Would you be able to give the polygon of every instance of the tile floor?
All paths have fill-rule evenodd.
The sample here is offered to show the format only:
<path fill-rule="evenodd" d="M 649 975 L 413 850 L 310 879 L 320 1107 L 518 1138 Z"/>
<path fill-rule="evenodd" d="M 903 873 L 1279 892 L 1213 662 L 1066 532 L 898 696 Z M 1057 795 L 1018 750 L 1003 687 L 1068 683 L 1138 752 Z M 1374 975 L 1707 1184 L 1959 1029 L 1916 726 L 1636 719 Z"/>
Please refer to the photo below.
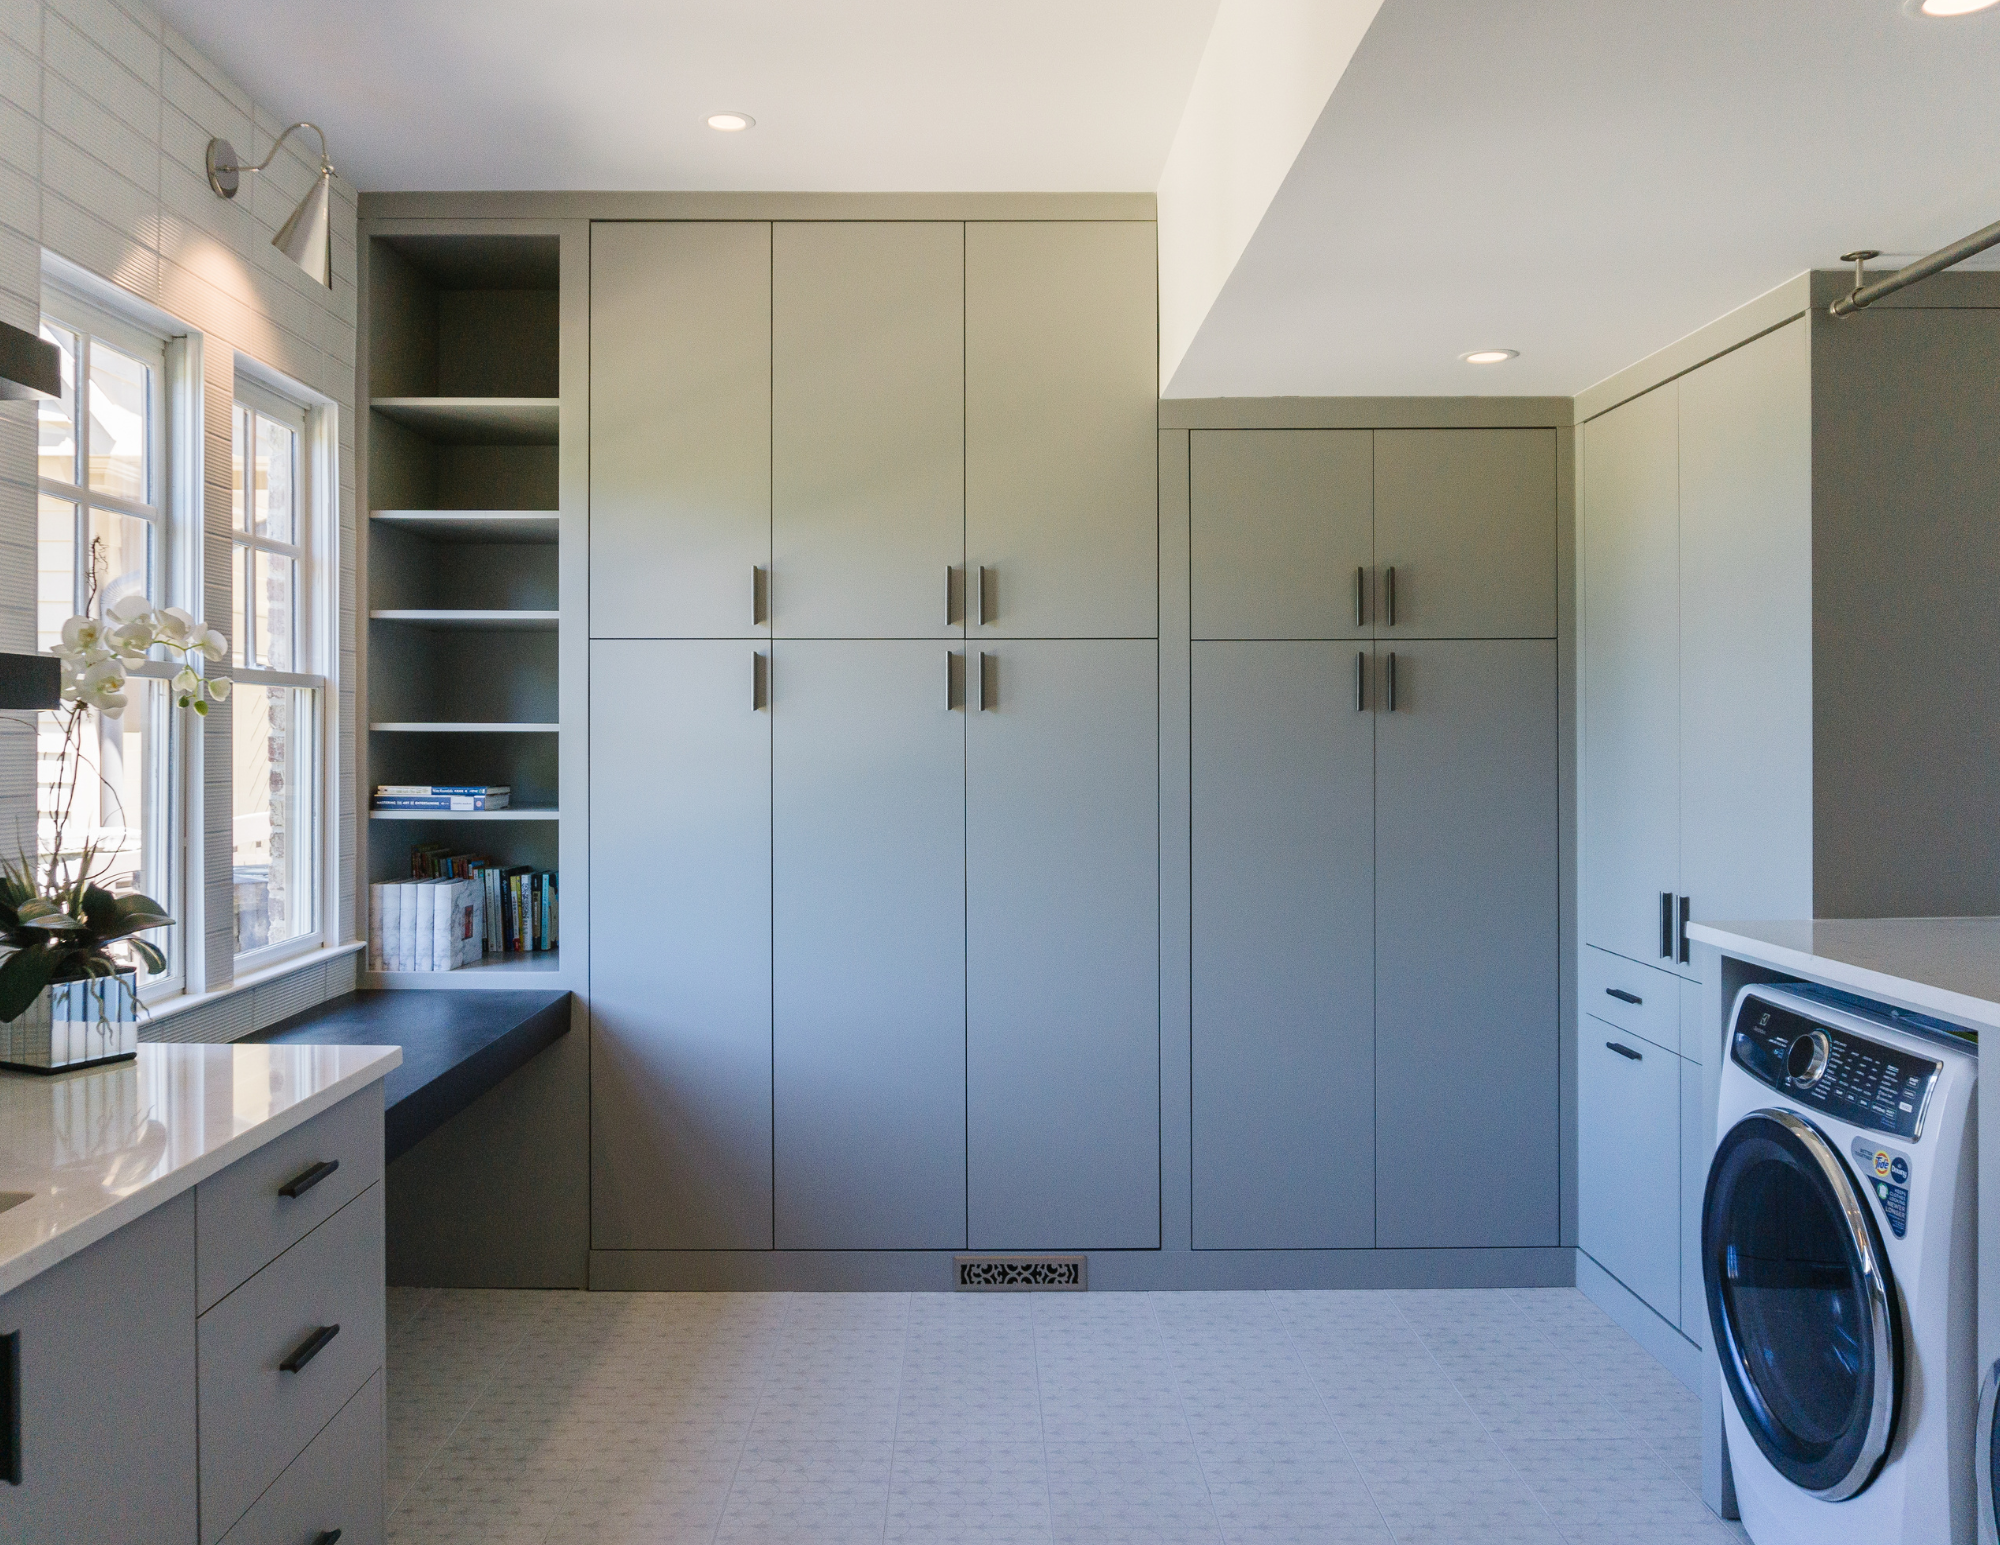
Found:
<path fill-rule="evenodd" d="M 1709 1514 L 1700 1500 L 1696 1399 L 1576 1290 L 977 1295 L 589 1294 L 392 1289 L 390 1302 L 389 1477 L 391 1545 L 666 1545 L 681 1542 L 1085 1542 L 1344 1545 L 1722 1545 L 1747 1537 Z"/>

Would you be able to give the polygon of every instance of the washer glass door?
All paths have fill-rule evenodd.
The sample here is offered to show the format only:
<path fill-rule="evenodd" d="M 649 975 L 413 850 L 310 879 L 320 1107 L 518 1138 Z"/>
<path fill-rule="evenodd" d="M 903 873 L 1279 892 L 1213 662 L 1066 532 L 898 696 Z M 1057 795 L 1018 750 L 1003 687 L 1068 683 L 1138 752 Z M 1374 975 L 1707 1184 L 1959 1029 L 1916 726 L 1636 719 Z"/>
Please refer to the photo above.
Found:
<path fill-rule="evenodd" d="M 1779 1473 L 1813 1495 L 1835 1502 L 1856 1495 L 1872 1481 L 1892 1440 L 1901 1385 L 1901 1334 L 1879 1230 L 1843 1159 L 1816 1126 L 1790 1110 L 1769 1109 L 1746 1116 L 1722 1138 L 1712 1163 L 1704 1205 L 1702 1238 L 1707 1299 L 1724 1375 L 1739 1413 L 1761 1451 Z"/>

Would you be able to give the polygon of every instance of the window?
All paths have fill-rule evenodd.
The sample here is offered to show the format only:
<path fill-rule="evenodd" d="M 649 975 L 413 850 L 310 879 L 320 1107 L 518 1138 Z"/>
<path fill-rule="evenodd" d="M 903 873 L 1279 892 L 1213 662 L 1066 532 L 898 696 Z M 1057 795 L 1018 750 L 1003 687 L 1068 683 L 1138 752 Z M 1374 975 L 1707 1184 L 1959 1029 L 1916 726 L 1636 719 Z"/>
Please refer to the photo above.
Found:
<path fill-rule="evenodd" d="M 106 314 L 54 292 L 40 334 L 60 350 L 62 395 L 38 408 L 37 650 L 57 644 L 65 619 L 87 610 L 97 614 L 129 594 L 168 605 L 169 524 L 165 496 L 165 344 Z M 74 861 L 87 843 L 99 851 L 100 883 L 147 894 L 177 916 L 181 914 L 175 830 L 176 731 L 167 681 L 173 667 L 153 663 L 131 670 L 123 718 L 88 713 L 80 723 L 83 744 L 73 749 L 82 765 L 73 806 L 61 798 L 66 713 L 39 714 L 37 859 Z M 152 938 L 170 962 L 166 974 L 144 979 L 148 997 L 178 988 L 183 957 L 180 929 L 164 929 Z"/>
<path fill-rule="evenodd" d="M 321 720 L 324 685 L 309 605 L 314 577 L 311 545 L 306 413 L 285 400 L 240 381 L 233 426 L 232 613 L 230 625 L 236 690 L 232 706 L 232 874 L 237 956 L 284 952 L 316 943 L 320 934 Z"/>

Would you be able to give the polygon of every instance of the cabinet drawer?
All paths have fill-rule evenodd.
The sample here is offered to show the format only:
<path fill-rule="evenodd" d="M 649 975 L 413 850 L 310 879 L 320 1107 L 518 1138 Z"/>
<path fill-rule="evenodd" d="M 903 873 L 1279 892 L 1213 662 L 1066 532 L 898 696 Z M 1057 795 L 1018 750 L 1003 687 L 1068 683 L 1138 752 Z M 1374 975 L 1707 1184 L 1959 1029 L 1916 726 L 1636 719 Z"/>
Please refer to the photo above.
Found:
<path fill-rule="evenodd" d="M 303 1545 L 338 1530 L 340 1545 L 380 1545 L 384 1535 L 384 1374 L 378 1371 L 272 1484 L 225 1537 L 224 1545 Z"/>
<path fill-rule="evenodd" d="M 201 1317 L 197 1328 L 200 1399 L 200 1485 L 202 1540 L 218 1540 L 384 1362 L 385 1298 L 383 1189 L 378 1183 L 367 1190 Z M 308 1348 L 317 1331 L 337 1325 L 340 1330 L 294 1372 L 281 1365 Z"/>
<path fill-rule="evenodd" d="M 1595 1016 L 1673 1053 L 1679 1049 L 1679 977 L 1642 965 L 1588 945 L 1579 951 L 1579 972 L 1583 1013 Z"/>
<path fill-rule="evenodd" d="M 196 1188 L 198 1312 L 207 1310 L 382 1176 L 384 1157 L 382 1088 L 379 1082 L 252 1153 Z M 297 1183 L 304 1186 L 294 1197 L 284 1192 Z"/>
<path fill-rule="evenodd" d="M 1578 1110 L 1579 1136 L 1579 1243 L 1595 1260 L 1671 1323 L 1679 1324 L 1681 1305 L 1680 1232 L 1681 1170 L 1680 1166 L 1681 1062 L 1675 1055 L 1586 1016 L 1579 1039 Z"/>

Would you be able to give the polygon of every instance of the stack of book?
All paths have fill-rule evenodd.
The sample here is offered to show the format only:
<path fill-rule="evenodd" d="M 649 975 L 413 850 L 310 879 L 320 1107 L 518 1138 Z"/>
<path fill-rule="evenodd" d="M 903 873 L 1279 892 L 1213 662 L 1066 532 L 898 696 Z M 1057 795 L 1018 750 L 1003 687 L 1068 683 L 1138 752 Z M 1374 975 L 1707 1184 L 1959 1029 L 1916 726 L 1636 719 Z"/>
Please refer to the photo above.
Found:
<path fill-rule="evenodd" d="M 378 810 L 461 812 L 497 811 L 508 808 L 511 791 L 510 786 L 438 785 L 385 785 L 377 785 L 372 808 Z"/>
<path fill-rule="evenodd" d="M 552 951 L 559 946 L 558 874 L 524 865 L 506 866 L 482 855 L 454 851 L 446 845 L 431 843 L 412 848 L 410 880 L 371 884 L 370 952 L 377 971 L 443 971 L 479 963 L 485 956 Z"/>

